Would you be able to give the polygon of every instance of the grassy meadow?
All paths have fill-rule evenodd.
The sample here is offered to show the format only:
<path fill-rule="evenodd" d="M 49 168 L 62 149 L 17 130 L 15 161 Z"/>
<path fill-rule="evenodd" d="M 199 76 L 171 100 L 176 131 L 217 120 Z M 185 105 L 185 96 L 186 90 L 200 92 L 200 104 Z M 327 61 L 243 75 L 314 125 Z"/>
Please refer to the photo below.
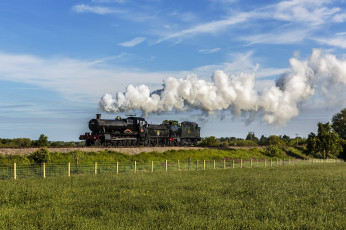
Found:
<path fill-rule="evenodd" d="M 157 172 L 152 173 L 146 172 L 115 174 L 103 174 L 95 176 L 80 176 L 25 179 L 16 181 L 12 180 L 0 180 L 0 228 L 5 229 L 346 229 L 345 219 L 346 195 L 345 185 L 346 167 L 345 163 L 329 164 L 320 164 L 266 168 L 247 168 Z"/>

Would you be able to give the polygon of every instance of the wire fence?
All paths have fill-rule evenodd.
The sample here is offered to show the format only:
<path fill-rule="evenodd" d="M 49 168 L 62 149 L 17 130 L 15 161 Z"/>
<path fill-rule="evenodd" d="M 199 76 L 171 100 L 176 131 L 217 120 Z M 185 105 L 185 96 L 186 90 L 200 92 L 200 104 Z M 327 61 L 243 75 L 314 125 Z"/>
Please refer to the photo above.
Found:
<path fill-rule="evenodd" d="M 38 164 L 22 165 L 14 163 L 12 166 L 0 166 L 0 179 L 3 180 L 31 178 L 40 178 L 64 176 L 85 175 L 111 174 L 145 172 L 168 171 L 193 170 L 231 169 L 240 168 L 273 167 L 300 165 L 305 165 L 327 163 L 338 163 L 343 161 L 339 159 L 314 159 L 304 160 L 296 159 L 292 160 L 278 159 L 273 160 L 259 159 L 241 160 L 243 159 L 226 159 L 222 160 L 201 160 L 193 161 L 189 160 L 181 161 L 169 161 L 167 160 L 163 162 L 158 161 L 144 162 L 126 162 L 100 163 L 96 162 L 92 165 L 80 165 L 68 163 L 66 164 L 56 164 L 48 163 Z"/>

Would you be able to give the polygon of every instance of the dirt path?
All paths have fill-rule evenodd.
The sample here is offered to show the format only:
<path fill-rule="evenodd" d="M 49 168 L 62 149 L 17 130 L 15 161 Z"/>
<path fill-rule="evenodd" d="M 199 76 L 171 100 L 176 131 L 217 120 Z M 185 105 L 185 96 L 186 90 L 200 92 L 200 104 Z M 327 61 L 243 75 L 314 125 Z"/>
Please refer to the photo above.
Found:
<path fill-rule="evenodd" d="M 77 150 L 85 152 L 89 152 L 94 151 L 96 152 L 102 150 L 109 150 L 129 154 L 129 155 L 138 154 L 142 152 L 151 152 L 155 151 L 160 152 L 164 152 L 170 150 L 179 150 L 190 149 L 188 150 L 208 149 L 208 147 L 175 147 L 169 146 L 171 147 L 109 147 L 105 148 L 89 147 L 76 147 L 54 148 L 49 148 L 49 152 L 60 152 L 65 153 Z M 41 148 L 0 148 L 0 155 L 28 155 L 40 149 Z M 228 147 L 222 147 L 223 149 L 227 148 L 232 149 L 242 149 L 259 148 L 263 148 L 260 146 L 230 146 Z M 214 147 L 209 149 L 215 149 Z"/>

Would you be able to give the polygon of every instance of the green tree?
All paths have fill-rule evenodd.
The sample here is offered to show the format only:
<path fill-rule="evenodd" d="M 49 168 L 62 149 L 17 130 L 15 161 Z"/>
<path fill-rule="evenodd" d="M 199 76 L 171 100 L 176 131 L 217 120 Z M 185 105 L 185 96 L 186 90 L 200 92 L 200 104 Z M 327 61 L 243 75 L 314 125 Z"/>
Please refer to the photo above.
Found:
<path fill-rule="evenodd" d="M 271 145 L 284 146 L 285 144 L 285 142 L 279 137 L 275 135 L 272 135 L 268 137 L 266 141 L 266 145 Z"/>
<path fill-rule="evenodd" d="M 40 147 L 44 147 L 48 146 L 49 142 L 48 141 L 48 137 L 43 134 L 42 133 L 37 141 L 35 141 L 35 145 Z"/>
<path fill-rule="evenodd" d="M 245 140 L 248 140 L 253 141 L 257 143 L 259 139 L 255 136 L 254 132 L 249 132 Z"/>
<path fill-rule="evenodd" d="M 267 141 L 268 138 L 263 135 L 262 135 L 259 140 L 258 143 L 260 145 L 266 145 Z"/>
<path fill-rule="evenodd" d="M 332 130 L 330 123 L 328 122 L 324 124 L 324 123 L 319 122 L 318 125 L 318 134 L 316 135 L 312 133 L 310 133 L 308 138 L 307 147 L 308 153 L 312 155 L 317 156 L 324 158 L 326 158 L 329 156 L 337 157 L 342 150 L 342 144 L 343 142 L 341 138 L 334 132 Z"/>
<path fill-rule="evenodd" d="M 346 107 L 339 112 L 340 113 L 335 114 L 332 118 L 332 122 L 331 126 L 335 132 L 336 133 L 342 138 L 346 140 Z"/>

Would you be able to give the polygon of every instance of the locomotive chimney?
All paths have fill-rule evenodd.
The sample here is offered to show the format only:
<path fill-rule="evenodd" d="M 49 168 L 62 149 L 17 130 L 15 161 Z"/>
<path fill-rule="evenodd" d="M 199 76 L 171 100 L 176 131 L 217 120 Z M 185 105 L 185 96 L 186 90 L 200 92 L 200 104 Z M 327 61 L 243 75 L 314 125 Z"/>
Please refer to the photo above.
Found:
<path fill-rule="evenodd" d="M 96 114 L 96 119 L 101 119 L 101 114 Z"/>

